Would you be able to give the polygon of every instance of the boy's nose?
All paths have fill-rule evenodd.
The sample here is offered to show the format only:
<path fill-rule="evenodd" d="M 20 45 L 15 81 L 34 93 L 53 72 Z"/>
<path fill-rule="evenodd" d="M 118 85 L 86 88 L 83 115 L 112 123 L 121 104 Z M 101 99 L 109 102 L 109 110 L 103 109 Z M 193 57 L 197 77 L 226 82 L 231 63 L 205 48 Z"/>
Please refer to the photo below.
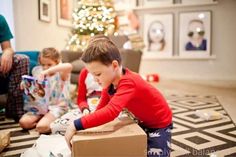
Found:
<path fill-rule="evenodd" d="M 96 82 L 98 82 L 98 78 L 94 76 L 95 77 L 93 77 Z"/>

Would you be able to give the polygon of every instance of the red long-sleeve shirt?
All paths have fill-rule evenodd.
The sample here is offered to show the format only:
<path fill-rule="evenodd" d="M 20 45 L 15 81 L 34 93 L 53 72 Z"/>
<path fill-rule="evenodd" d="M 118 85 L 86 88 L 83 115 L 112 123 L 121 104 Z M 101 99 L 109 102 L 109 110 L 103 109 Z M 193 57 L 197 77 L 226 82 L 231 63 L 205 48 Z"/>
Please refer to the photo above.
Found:
<path fill-rule="evenodd" d="M 79 85 L 77 86 L 79 87 L 78 90 L 78 94 L 77 101 L 78 107 L 79 107 L 81 111 L 86 108 L 90 108 L 88 106 L 87 99 L 86 94 L 87 96 L 87 91 L 85 81 L 85 80 L 87 76 L 88 72 L 85 68 L 83 69 L 82 69 L 78 78 Z"/>
<path fill-rule="evenodd" d="M 79 86 L 78 91 L 77 103 L 81 111 L 86 108 L 90 110 L 92 109 L 88 107 L 90 106 L 89 105 L 87 99 L 92 96 L 100 97 L 101 93 L 101 88 L 95 81 L 92 75 L 85 69 L 86 68 L 82 69 L 78 79 L 79 84 L 77 85 Z"/>
<path fill-rule="evenodd" d="M 115 93 L 112 95 L 109 94 L 111 89 L 111 86 L 103 90 L 100 102 L 95 112 L 80 118 L 74 121 L 75 126 L 77 130 L 79 130 L 97 126 L 104 124 L 111 121 L 119 115 L 123 108 L 127 108 L 131 112 L 141 121 L 145 127 L 152 128 L 163 128 L 171 124 L 172 120 L 172 113 L 165 99 L 157 89 L 142 79 L 138 74 L 134 73 L 127 69 L 125 69 L 125 74 L 121 78 L 119 82 Z"/>

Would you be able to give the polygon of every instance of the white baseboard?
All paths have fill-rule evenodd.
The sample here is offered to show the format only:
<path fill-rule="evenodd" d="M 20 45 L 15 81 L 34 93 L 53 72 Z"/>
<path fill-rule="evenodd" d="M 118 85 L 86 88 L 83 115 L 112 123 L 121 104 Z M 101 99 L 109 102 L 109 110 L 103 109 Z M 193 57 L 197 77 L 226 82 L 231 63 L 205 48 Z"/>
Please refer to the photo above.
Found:
<path fill-rule="evenodd" d="M 202 80 L 204 79 L 200 80 L 186 79 L 172 79 L 178 81 L 183 81 L 187 83 L 191 83 L 195 84 L 204 85 L 215 87 L 230 88 L 236 88 L 236 80 Z M 164 78 L 163 80 L 165 80 Z M 167 80 L 169 80 L 168 78 Z"/>

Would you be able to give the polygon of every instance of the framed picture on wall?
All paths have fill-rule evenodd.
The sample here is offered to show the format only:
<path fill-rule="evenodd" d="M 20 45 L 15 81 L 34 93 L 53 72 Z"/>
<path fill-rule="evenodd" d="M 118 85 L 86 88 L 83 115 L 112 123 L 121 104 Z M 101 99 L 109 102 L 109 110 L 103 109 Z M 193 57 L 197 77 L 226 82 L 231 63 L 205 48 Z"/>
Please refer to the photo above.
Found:
<path fill-rule="evenodd" d="M 188 12 L 180 13 L 180 18 L 179 25 L 180 23 L 179 30 L 180 28 L 179 35 L 179 55 L 182 57 L 191 57 L 195 58 L 208 57 L 210 56 L 211 40 L 211 12 L 209 11 L 201 11 L 197 12 Z"/>
<path fill-rule="evenodd" d="M 145 45 L 145 48 L 143 56 L 145 58 L 156 58 L 171 57 L 173 53 L 173 14 L 148 14 L 144 16 L 144 29 L 143 33 Z"/>
<path fill-rule="evenodd" d="M 72 27 L 72 15 L 74 7 L 73 4 L 74 6 L 74 1 L 72 0 L 57 0 L 57 21 L 58 25 L 62 26 L 71 27 Z"/>
<path fill-rule="evenodd" d="M 173 4 L 173 0 L 143 0 L 142 4 L 143 2 L 143 6 L 153 7 L 162 6 L 169 5 Z"/>
<path fill-rule="evenodd" d="M 39 3 L 39 20 L 47 22 L 50 22 L 51 20 L 51 0 L 40 0 L 38 1 Z"/>

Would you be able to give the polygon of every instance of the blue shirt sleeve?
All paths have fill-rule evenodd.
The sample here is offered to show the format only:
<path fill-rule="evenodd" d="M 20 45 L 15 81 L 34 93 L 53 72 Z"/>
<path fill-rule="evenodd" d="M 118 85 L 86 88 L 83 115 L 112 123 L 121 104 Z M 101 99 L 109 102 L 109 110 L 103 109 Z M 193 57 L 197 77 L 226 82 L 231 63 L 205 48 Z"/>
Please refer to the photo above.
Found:
<path fill-rule="evenodd" d="M 80 119 L 74 120 L 74 123 L 76 130 L 84 130 L 83 126 L 82 125 L 81 119 L 79 118 Z"/>

